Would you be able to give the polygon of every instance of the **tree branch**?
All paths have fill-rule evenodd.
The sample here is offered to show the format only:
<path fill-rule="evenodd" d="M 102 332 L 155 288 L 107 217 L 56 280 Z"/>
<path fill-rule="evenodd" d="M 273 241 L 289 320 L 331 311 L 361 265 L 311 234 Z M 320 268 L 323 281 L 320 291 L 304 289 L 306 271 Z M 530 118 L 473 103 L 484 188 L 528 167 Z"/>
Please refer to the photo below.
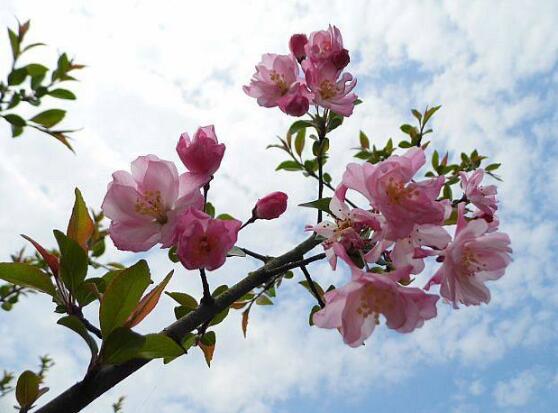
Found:
<path fill-rule="evenodd" d="M 313 235 L 286 253 L 272 259 L 260 268 L 250 273 L 243 279 L 226 291 L 221 294 L 210 304 L 202 303 L 197 310 L 191 312 L 164 329 L 163 333 L 180 343 L 184 336 L 212 318 L 250 291 L 265 283 L 280 271 L 286 271 L 320 258 L 324 254 L 319 254 L 304 260 L 300 260 L 301 256 L 310 251 L 322 242 Z M 45 405 L 37 410 L 36 413 L 74 413 L 78 412 L 104 393 L 149 362 L 149 359 L 133 359 L 120 365 L 106 365 L 89 371 L 84 379 L 68 389 Z"/>

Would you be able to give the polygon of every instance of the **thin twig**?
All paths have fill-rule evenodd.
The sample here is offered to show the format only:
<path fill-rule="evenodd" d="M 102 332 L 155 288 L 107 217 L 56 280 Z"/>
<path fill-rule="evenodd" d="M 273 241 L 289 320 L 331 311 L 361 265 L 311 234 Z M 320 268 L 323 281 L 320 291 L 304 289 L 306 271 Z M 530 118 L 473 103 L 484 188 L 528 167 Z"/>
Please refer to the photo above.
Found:
<path fill-rule="evenodd" d="M 307 269 L 305 265 L 301 265 L 300 267 L 306 279 L 313 294 L 321 308 L 325 308 L 325 304 L 322 299 L 312 279 L 310 274 Z"/>

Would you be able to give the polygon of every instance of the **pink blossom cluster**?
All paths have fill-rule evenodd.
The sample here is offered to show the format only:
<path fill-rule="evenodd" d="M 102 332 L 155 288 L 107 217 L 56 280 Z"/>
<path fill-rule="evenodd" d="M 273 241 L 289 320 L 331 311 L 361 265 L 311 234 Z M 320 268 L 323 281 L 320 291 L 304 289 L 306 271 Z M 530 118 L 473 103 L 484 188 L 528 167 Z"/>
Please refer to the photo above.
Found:
<path fill-rule="evenodd" d="M 387 326 L 400 332 L 410 332 L 422 326 L 425 320 L 435 318 L 438 295 L 425 292 L 435 285 L 440 285 L 439 294 L 457 309 L 459 303 L 467 306 L 490 302 L 490 293 L 484 282 L 500 278 L 511 260 L 510 238 L 498 230 L 496 188 L 492 186 L 481 186 L 484 172 L 481 168 L 469 174 L 461 173 L 462 200 L 453 204 L 446 199 L 440 201 L 439 194 L 445 180 L 443 176 L 418 181 L 415 176 L 426 160 L 424 152 L 421 148 L 411 148 L 401 156 L 394 155 L 377 164 L 349 164 L 330 204 L 330 209 L 335 219 L 308 228 L 324 238 L 323 245 L 332 268 L 336 268 L 338 257 L 351 267 L 352 278 L 349 283 L 325 294 L 326 307 L 314 314 L 314 323 L 320 327 L 338 329 L 349 346 L 360 346 L 384 316 Z M 407 286 L 412 282 L 411 275 L 424 271 L 426 257 L 435 257 L 434 262 L 442 263 L 423 289 Z M 369 209 L 349 208 L 345 203 L 348 190 L 355 190 L 369 201 Z M 457 214 L 457 224 L 453 238 L 444 227 L 452 212 Z"/>
<path fill-rule="evenodd" d="M 350 61 L 349 52 L 343 46 L 343 39 L 338 28 L 330 25 L 328 29 L 311 33 L 308 37 L 304 34 L 296 34 L 291 37 L 289 44 L 291 53 L 287 55 L 264 54 L 261 61 L 256 67 L 256 72 L 253 76 L 249 85 L 243 87 L 246 94 L 257 99 L 259 105 L 265 107 L 277 107 L 286 114 L 299 117 L 307 113 L 310 105 L 316 105 L 329 109 L 338 114 L 349 117 L 352 113 L 357 97 L 352 91 L 356 84 L 356 79 L 350 74 L 343 71 Z"/>
<path fill-rule="evenodd" d="M 181 134 L 176 150 L 187 171 L 179 175 L 174 163 L 161 159 L 154 155 L 139 156 L 131 165 L 131 173 L 124 171 L 115 172 L 102 205 L 103 213 L 111 220 L 109 234 L 117 249 L 136 252 L 147 251 L 158 243 L 164 248 L 176 247 L 177 255 L 186 269 L 203 269 L 214 270 L 223 265 L 228 252 L 236 243 L 241 224 L 239 220 L 213 218 L 204 212 L 205 204 L 202 188 L 207 191 L 213 176 L 219 168 L 225 152 L 225 145 L 218 142 L 214 126 L 199 127 L 191 140 L 187 133 Z M 278 217 L 285 211 L 287 202 L 286 194 L 275 192 L 259 200 L 254 208 L 262 218 L 271 219 Z"/>

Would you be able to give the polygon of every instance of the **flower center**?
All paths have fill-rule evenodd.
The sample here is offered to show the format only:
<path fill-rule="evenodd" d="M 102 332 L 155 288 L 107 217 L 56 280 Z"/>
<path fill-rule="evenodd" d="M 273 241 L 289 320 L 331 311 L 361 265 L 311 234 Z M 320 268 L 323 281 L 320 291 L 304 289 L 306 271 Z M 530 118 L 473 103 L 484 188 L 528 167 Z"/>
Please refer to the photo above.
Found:
<path fill-rule="evenodd" d="M 364 318 L 372 315 L 375 319 L 375 323 L 379 325 L 379 314 L 384 313 L 392 308 L 393 308 L 394 302 L 393 292 L 389 290 L 375 288 L 371 285 L 367 285 L 361 294 L 360 299 L 360 304 L 356 311 L 360 315 Z"/>
<path fill-rule="evenodd" d="M 279 88 L 281 95 L 285 95 L 287 92 L 289 88 L 283 74 L 280 74 L 273 70 L 270 75 L 271 80 L 275 83 L 275 85 Z"/>
<path fill-rule="evenodd" d="M 417 196 L 420 193 L 412 188 L 406 188 L 402 182 L 398 182 L 392 177 L 390 177 L 385 192 L 391 203 L 394 204 L 400 205 L 402 201 L 411 198 L 411 199 Z"/>
<path fill-rule="evenodd" d="M 336 96 L 338 92 L 336 84 L 332 82 L 329 80 L 323 80 L 320 84 L 319 92 L 322 99 L 327 100 L 332 98 Z"/>
<path fill-rule="evenodd" d="M 142 198 L 137 198 L 135 206 L 135 211 L 140 214 L 152 217 L 159 223 L 163 225 L 167 222 L 168 218 L 167 219 L 166 211 L 161 200 L 161 195 L 160 191 L 145 191 Z"/>
<path fill-rule="evenodd" d="M 481 261 L 479 256 L 473 251 L 469 247 L 465 247 L 463 254 L 462 263 L 467 275 L 471 276 L 478 272 L 485 270 L 486 264 Z"/>

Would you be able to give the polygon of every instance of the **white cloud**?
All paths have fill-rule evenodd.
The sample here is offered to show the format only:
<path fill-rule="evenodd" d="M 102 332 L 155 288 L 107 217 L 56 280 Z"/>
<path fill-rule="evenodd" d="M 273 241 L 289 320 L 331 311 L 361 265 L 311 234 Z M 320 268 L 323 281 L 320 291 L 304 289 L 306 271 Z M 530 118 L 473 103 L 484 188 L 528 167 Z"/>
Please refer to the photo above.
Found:
<path fill-rule="evenodd" d="M 497 405 L 501 407 L 515 407 L 524 406 L 528 404 L 532 397 L 536 388 L 540 383 L 537 375 L 534 371 L 526 370 L 507 381 L 501 381 L 496 384 L 493 394 Z"/>

